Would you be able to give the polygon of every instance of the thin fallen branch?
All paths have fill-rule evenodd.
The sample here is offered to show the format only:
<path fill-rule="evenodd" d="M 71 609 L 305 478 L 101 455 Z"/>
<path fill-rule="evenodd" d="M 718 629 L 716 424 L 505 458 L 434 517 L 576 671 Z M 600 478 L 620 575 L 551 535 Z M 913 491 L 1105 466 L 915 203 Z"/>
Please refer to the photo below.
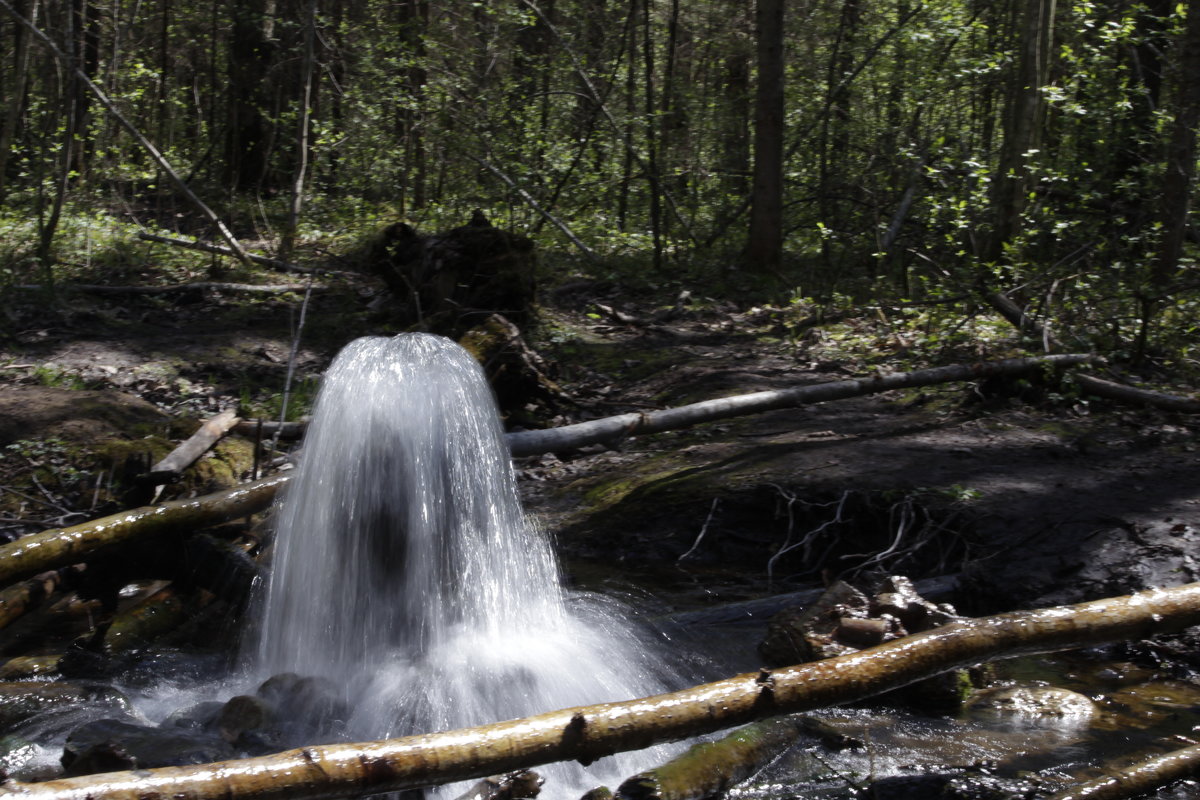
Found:
<path fill-rule="evenodd" d="M 1052 796 L 1047 800 L 1120 800 L 1147 795 L 1156 789 L 1200 772 L 1200 745 L 1191 745 L 1129 766 L 1113 769 L 1111 774 L 1073 786 Z"/>
<path fill-rule="evenodd" d="M 137 237 L 142 240 L 188 249 L 232 257 L 238 257 L 237 253 L 228 248 L 203 242 L 178 239 L 161 236 L 144 232 L 140 232 Z M 303 267 L 276 259 L 245 252 L 244 259 L 281 271 L 309 274 L 319 271 L 311 268 Z"/>
<path fill-rule="evenodd" d="M 0 798 L 28 800 L 142 800 L 151 796 L 182 800 L 309 800 L 378 793 L 477 778 L 567 759 L 588 763 L 610 754 L 704 734 L 774 716 L 860 700 L 942 672 L 991 659 L 1046 652 L 1179 630 L 1200 623 L 1200 583 L 1081 604 L 957 621 L 946 626 L 836 658 L 770 671 L 760 671 L 649 698 L 566 709 L 486 726 L 372 742 L 305 747 L 268 756 L 203 765 L 119 772 L 32 784 L 9 781 L 0 788 Z"/>
<path fill-rule="evenodd" d="M 102 552 L 159 535 L 170 535 L 216 525 L 261 511 L 269 506 L 278 490 L 287 480 L 285 476 L 274 476 L 202 497 L 168 502 L 157 506 L 145 506 L 76 525 L 29 535 L 0 547 L 0 586 L 87 560 Z"/>
<path fill-rule="evenodd" d="M 516 183 L 506 174 L 490 162 L 471 153 L 466 153 L 469 158 L 489 171 L 520 196 L 534 210 L 556 227 L 595 265 L 601 261 L 596 253 L 574 234 L 572 230 L 563 222 L 540 205 L 534 197 Z"/>
<path fill-rule="evenodd" d="M 655 433 L 733 417 L 905 388 L 956 381 L 976 380 L 997 375 L 1015 375 L 1046 368 L 1061 368 L 1090 362 L 1093 356 L 1081 354 L 1006 359 L 990 362 L 948 366 L 755 393 L 711 400 L 653 412 L 624 414 L 550 429 L 508 433 L 508 442 L 514 456 L 565 451 L 596 443 L 614 443 L 630 436 Z"/>
<path fill-rule="evenodd" d="M 118 286 L 83 284 L 57 284 L 54 289 L 106 295 L 154 295 L 187 292 L 198 292 L 217 291 L 268 294 L 282 294 L 292 292 L 303 292 L 307 289 L 305 284 L 263 285 L 217 282 L 196 282 L 192 283 L 163 286 Z M 50 287 L 37 284 L 24 284 L 10 287 L 17 290 L 30 291 L 47 291 Z M 322 291 L 331 287 L 313 287 L 314 291 Z"/>
<path fill-rule="evenodd" d="M 1073 376 L 1074 380 L 1083 391 L 1100 397 L 1137 405 L 1146 405 L 1170 411 L 1189 413 L 1200 413 L 1200 400 L 1148 390 L 1141 389 L 1081 373 Z"/>

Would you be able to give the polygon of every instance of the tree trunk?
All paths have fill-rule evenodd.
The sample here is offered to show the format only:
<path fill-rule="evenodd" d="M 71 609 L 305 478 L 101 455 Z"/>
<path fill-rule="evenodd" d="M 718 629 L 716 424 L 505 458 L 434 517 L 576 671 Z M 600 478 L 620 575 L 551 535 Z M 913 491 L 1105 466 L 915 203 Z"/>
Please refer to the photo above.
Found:
<path fill-rule="evenodd" d="M 1072 378 L 1084 392 L 1129 404 L 1149 406 L 1175 412 L 1190 413 L 1200 413 L 1200 400 L 1133 387 L 1084 374 L 1077 374 Z"/>
<path fill-rule="evenodd" d="M 704 734 L 761 719 L 861 700 L 949 670 L 976 664 L 983 660 L 1047 652 L 1174 631 L 1200 623 L 1200 583 L 1075 605 L 964 620 L 848 655 L 771 671 L 764 670 L 650 698 L 565 709 L 527 718 L 466 729 L 371 742 L 307 747 L 262 757 L 204 765 L 129 771 L 35 783 L 6 782 L 0 797 L 15 800 L 133 800 L 165 796 L 178 800 L 308 800 L 379 793 L 476 778 L 568 759 L 588 763 L 610 754 Z"/>
<path fill-rule="evenodd" d="M 1175 114 L 1167 156 L 1160 203 L 1163 232 L 1154 266 L 1154 283 L 1158 289 L 1165 291 L 1176 272 L 1189 226 L 1189 215 L 1195 179 L 1196 159 L 1196 131 L 1200 121 L 1200 3 L 1192 2 L 1187 4 L 1188 11 L 1178 67 L 1178 85 Z"/>
<path fill-rule="evenodd" d="M 782 265 L 783 239 L 783 148 L 785 80 L 784 57 L 784 24 L 785 0 L 756 0 L 756 55 L 758 70 L 755 93 L 754 168 L 750 225 L 744 259 L 747 267 L 758 273 L 777 273 Z"/>
<path fill-rule="evenodd" d="M 19 122 L 24 114 L 29 73 L 29 51 L 30 33 L 26 26 L 18 24 L 14 27 L 14 41 L 13 59 L 16 74 L 3 117 L 3 123 L 0 127 L 0 202 L 5 194 L 5 182 L 8 160 Z M 39 0 L 28 0 L 28 17 L 33 26 L 37 23 Z M 20 9 L 16 12 L 24 16 L 24 9 Z"/>
<path fill-rule="evenodd" d="M 287 222 L 282 233 L 278 256 L 280 261 L 287 262 L 291 260 L 300 219 L 309 162 L 309 133 L 313 102 L 316 35 L 317 0 L 309 0 L 306 4 L 304 36 L 304 54 L 302 68 L 300 110 L 296 139 L 296 160 L 293 177 Z"/>
<path fill-rule="evenodd" d="M 1042 88 L 1048 81 L 1053 41 L 1053 31 L 1056 0 L 1024 0 L 1023 15 L 1020 30 L 1016 72 L 1012 79 L 1005 120 L 1004 139 L 997 169 L 992 186 L 992 210 L 993 226 L 981 257 L 986 262 L 996 263 L 1003 259 L 1005 246 L 1020 229 L 1020 218 L 1026 204 L 1028 189 L 1027 164 L 1040 139 L 1045 104 L 1042 95 Z"/>

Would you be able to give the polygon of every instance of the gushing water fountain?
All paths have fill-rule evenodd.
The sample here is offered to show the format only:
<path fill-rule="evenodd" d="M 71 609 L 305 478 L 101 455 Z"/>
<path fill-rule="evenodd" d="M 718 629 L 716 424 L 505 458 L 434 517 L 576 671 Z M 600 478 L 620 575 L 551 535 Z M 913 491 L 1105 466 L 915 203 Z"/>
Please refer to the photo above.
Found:
<path fill-rule="evenodd" d="M 481 369 L 468 353 L 446 338 L 408 333 L 394 338 L 368 337 L 351 342 L 334 361 L 319 394 L 300 465 L 281 509 L 275 555 L 254 659 L 261 674 L 286 672 L 331 678 L 345 688 L 350 715 L 344 733 L 355 738 L 374 738 L 440 730 L 524 716 L 551 709 L 647 695 L 668 689 L 661 663 L 627 619 L 628 611 L 603 598 L 563 590 L 552 549 L 523 516 L 495 403 Z M 598 774 L 585 775 L 579 765 L 556 766 L 557 778 L 585 790 L 590 782 L 618 780 L 643 766 L 601 761 Z"/>

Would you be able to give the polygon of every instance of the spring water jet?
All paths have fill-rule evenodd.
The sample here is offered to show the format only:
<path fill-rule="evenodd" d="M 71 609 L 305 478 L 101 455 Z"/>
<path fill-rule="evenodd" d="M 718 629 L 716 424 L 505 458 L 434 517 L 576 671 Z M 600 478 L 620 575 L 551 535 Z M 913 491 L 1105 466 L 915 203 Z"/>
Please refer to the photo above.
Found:
<path fill-rule="evenodd" d="M 563 590 L 553 549 L 523 515 L 494 398 L 479 366 L 467 352 L 450 340 L 427 334 L 405 334 L 393 338 L 369 337 L 351 342 L 334 361 L 320 390 L 298 470 L 281 506 L 273 566 L 263 601 L 261 629 L 250 655 L 259 676 L 288 672 L 328 679 L 341 688 L 349 712 L 329 734 L 367 739 L 441 730 L 524 716 L 557 708 L 649 695 L 672 688 L 673 681 L 643 634 L 628 623 L 629 611 L 606 598 Z M 558 765 L 547 777 L 584 790 L 603 781 L 619 780 L 644 766 L 625 757 L 601 760 L 588 776 L 579 765 Z"/>

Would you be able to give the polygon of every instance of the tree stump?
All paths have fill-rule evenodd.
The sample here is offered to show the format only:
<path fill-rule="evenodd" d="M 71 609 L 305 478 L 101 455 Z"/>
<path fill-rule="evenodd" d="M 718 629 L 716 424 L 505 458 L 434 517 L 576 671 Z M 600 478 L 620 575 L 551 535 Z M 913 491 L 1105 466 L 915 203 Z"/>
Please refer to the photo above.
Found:
<path fill-rule="evenodd" d="M 499 313 L 521 326 L 529 320 L 534 300 L 536 255 L 531 239 L 493 227 L 480 210 L 476 210 L 467 224 L 436 235 L 422 235 L 407 223 L 397 222 L 385 229 L 368 249 L 366 267 L 383 278 L 398 301 L 400 315 L 404 323 L 456 338 L 493 313 Z"/>

